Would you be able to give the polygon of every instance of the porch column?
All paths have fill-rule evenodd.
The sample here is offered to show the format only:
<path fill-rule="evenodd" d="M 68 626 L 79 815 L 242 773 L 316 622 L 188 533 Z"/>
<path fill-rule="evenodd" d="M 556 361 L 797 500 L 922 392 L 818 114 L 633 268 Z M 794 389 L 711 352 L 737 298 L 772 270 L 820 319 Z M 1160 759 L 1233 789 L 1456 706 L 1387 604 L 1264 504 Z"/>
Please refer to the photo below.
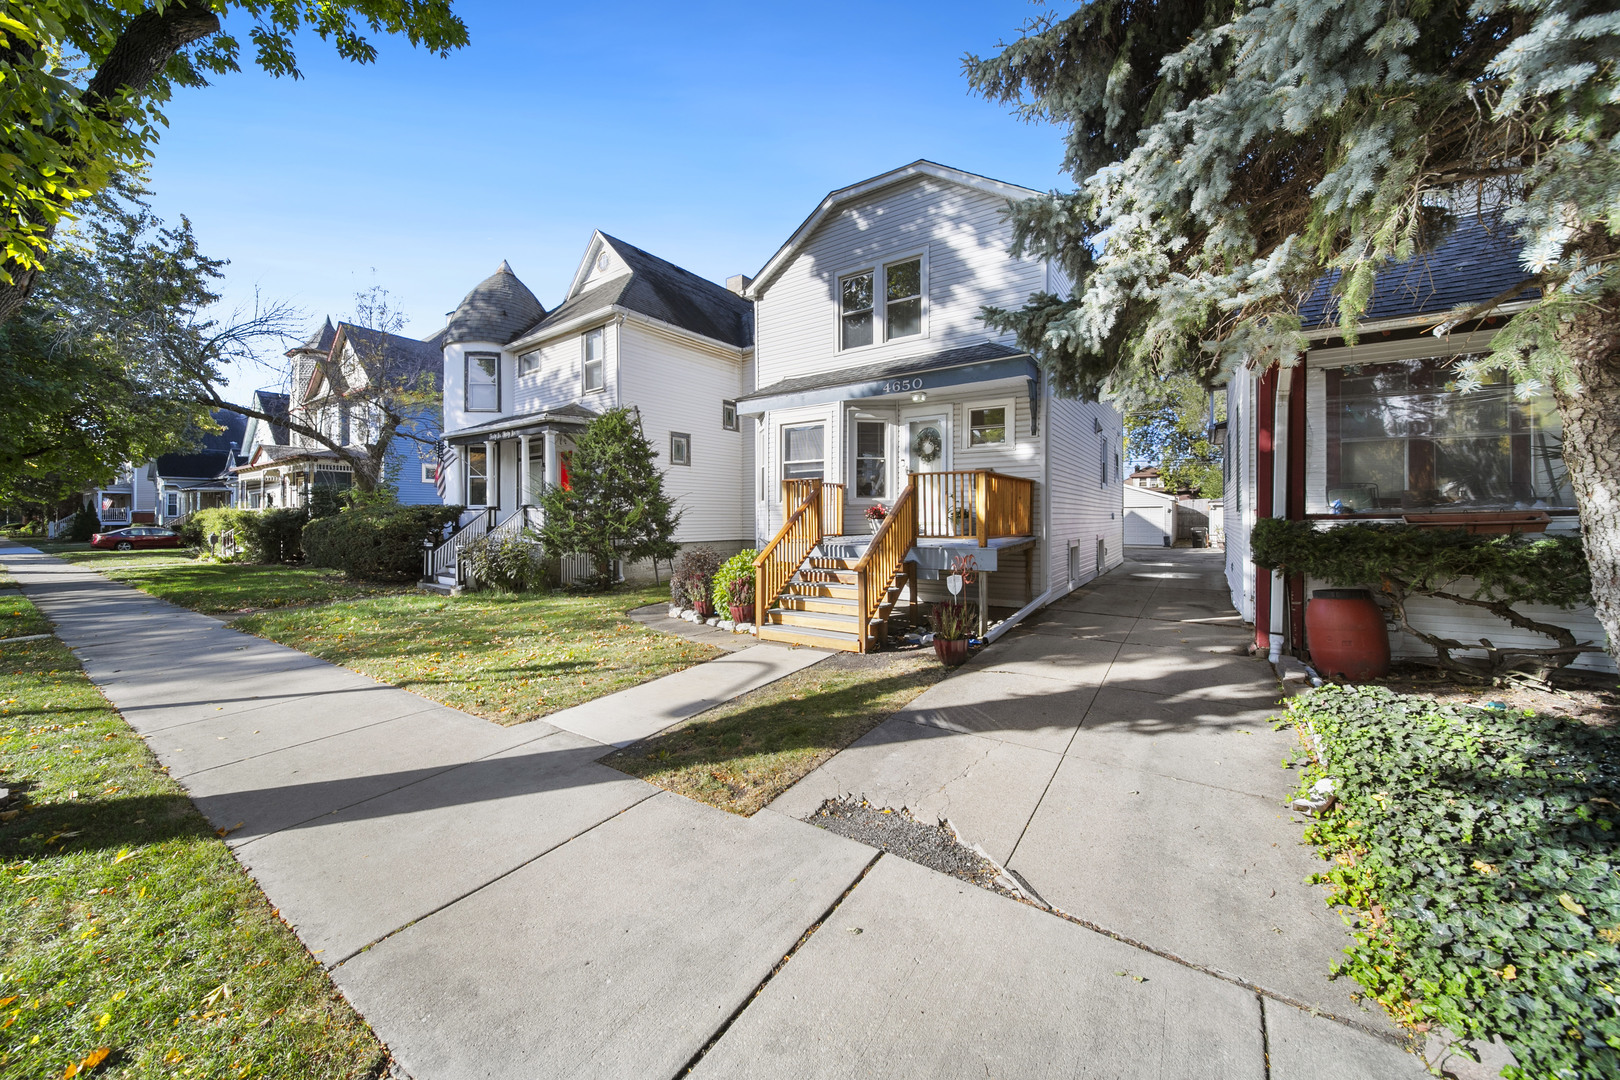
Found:
<path fill-rule="evenodd" d="M 561 485 L 561 462 L 557 447 L 556 431 L 548 427 L 544 433 L 544 475 L 545 483 L 548 488 Z"/>
<path fill-rule="evenodd" d="M 530 435 L 524 434 L 519 437 L 519 462 L 518 475 L 519 479 L 518 506 L 527 506 L 530 502 L 531 483 L 530 468 Z"/>
<path fill-rule="evenodd" d="M 499 507 L 499 499 L 497 453 L 497 443 L 486 439 L 483 444 L 486 454 L 486 492 L 485 507 Z"/>

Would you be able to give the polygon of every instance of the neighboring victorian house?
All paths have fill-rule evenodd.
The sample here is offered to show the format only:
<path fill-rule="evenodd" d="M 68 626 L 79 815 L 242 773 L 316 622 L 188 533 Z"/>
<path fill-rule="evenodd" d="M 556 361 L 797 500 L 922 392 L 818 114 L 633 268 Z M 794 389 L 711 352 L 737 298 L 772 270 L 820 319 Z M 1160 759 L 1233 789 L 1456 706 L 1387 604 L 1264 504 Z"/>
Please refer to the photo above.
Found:
<path fill-rule="evenodd" d="M 1256 626 L 1256 644 L 1271 651 L 1305 647 L 1304 607 L 1315 581 L 1291 583 L 1250 562 L 1250 531 L 1259 516 L 1315 521 L 1322 529 L 1353 521 L 1402 521 L 1434 527 L 1514 528 L 1523 531 L 1578 531 L 1580 522 L 1561 453 L 1561 421 L 1547 391 L 1522 397 L 1506 375 L 1465 394 L 1455 386 L 1451 366 L 1457 358 L 1485 353 L 1501 317 L 1459 326 L 1446 337 L 1432 333 L 1454 308 L 1495 298 L 1524 278 L 1510 229 L 1488 218 L 1465 220 L 1437 250 L 1381 272 L 1354 347 L 1340 335 L 1329 279 L 1320 283 L 1300 312 L 1310 348 L 1293 368 L 1239 369 L 1227 383 L 1226 573 L 1236 608 Z M 1490 614 L 1431 598 L 1418 598 L 1407 605 L 1413 624 L 1465 642 L 1486 638 L 1499 648 L 1546 647 L 1547 639 L 1517 630 Z M 1527 615 L 1570 628 L 1579 640 L 1603 644 L 1603 631 L 1591 612 L 1528 605 Z M 1402 633 L 1391 632 L 1394 656 L 1431 657 L 1434 650 Z M 1585 654 L 1576 666 L 1614 669 L 1607 655 Z M 1506 317 L 1534 301 L 1528 294 L 1500 309 Z"/>
<path fill-rule="evenodd" d="M 367 399 L 368 369 L 392 386 L 409 387 L 413 394 L 432 395 L 440 377 L 440 346 L 438 335 L 426 341 L 329 320 L 306 342 L 286 354 L 291 362 L 289 394 L 260 394 L 260 408 L 271 415 L 285 416 L 320 431 L 340 445 L 364 448 L 373 445 L 383 421 L 377 405 Z M 348 488 L 353 481 L 349 460 L 317 439 L 277 425 L 257 422 L 236 475 L 239 506 L 256 507 L 304 506 L 315 487 Z M 383 478 L 396 487 L 400 501 L 409 505 L 440 502 L 435 477 L 440 409 L 437 401 L 406 407 L 406 419 L 388 445 Z"/>
<path fill-rule="evenodd" d="M 746 287 L 755 303 L 756 350 L 736 411 L 744 418 L 753 461 L 746 461 L 753 540 L 766 555 L 757 575 L 762 638 L 863 651 L 876 645 L 902 585 L 941 599 L 953 560 L 971 556 L 981 577 L 966 596 L 1020 617 L 1121 562 L 1122 418 L 1111 406 L 1055 398 L 1035 359 L 979 318 L 984 305 L 1017 308 L 1036 292 L 1067 293 L 1061 270 L 1038 258 L 1014 258 L 1006 206 L 1037 192 L 923 160 L 829 194 Z M 868 534 L 866 514 L 874 506 L 889 511 L 883 533 Z"/>
<path fill-rule="evenodd" d="M 96 511 L 103 527 L 114 528 L 134 524 L 166 524 L 203 508 L 233 505 L 233 486 L 229 470 L 237 463 L 244 436 L 244 419 L 237 413 L 222 409 L 211 413 L 220 430 L 200 435 L 196 449 L 162 455 L 144 465 L 127 464 L 114 481 L 86 494 L 88 504 Z"/>
<path fill-rule="evenodd" d="M 561 303 L 549 313 L 505 263 L 464 297 L 443 331 L 444 437 L 449 450 L 444 501 L 470 508 L 462 529 L 435 554 L 433 570 L 454 581 L 459 545 L 487 531 L 514 532 L 536 521 L 543 486 L 565 483 L 573 440 L 593 418 L 616 406 L 633 409 L 660 456 L 667 491 L 683 514 L 673 539 L 730 554 L 747 546 L 753 530 L 742 495 L 751 445 L 740 433 L 735 401 L 752 372 L 752 307 L 736 293 L 599 231 L 591 239 Z M 652 577 L 653 566 L 621 567 L 627 578 Z"/>

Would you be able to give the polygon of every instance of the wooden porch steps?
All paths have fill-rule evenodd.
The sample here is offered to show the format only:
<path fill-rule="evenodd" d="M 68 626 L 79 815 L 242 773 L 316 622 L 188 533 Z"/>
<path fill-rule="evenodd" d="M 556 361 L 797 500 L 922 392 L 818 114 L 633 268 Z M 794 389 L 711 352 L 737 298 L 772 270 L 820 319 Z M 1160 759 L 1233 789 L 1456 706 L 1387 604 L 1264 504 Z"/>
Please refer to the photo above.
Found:
<path fill-rule="evenodd" d="M 862 628 L 858 606 L 854 561 L 811 555 L 794 574 L 774 606 L 766 611 L 758 629 L 759 639 L 863 653 L 878 644 L 886 633 L 888 618 L 901 597 L 907 578 L 900 572 L 885 588 L 874 619 Z"/>

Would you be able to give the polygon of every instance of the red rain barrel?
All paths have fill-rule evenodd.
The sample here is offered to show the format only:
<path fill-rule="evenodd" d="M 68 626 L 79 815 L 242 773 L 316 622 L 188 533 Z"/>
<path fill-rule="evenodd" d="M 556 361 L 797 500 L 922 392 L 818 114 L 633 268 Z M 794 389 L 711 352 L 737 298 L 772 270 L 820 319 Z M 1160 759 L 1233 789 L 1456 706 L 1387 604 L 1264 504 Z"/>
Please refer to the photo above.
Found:
<path fill-rule="evenodd" d="M 1382 612 L 1365 589 L 1320 589 L 1314 590 L 1305 612 L 1306 634 L 1313 665 L 1323 677 L 1355 681 L 1384 677 L 1390 670 L 1390 651 L 1388 635 Z"/>

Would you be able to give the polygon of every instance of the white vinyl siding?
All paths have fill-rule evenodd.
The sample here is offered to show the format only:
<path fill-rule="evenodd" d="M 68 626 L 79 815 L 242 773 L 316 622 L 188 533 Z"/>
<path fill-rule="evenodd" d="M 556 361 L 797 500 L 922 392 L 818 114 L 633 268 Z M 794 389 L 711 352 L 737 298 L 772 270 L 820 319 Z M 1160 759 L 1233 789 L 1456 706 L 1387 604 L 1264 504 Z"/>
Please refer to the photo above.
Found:
<path fill-rule="evenodd" d="M 832 212 L 764 291 L 757 305 L 758 386 L 765 387 L 789 377 L 836 369 L 848 363 L 869 363 L 984 342 L 988 338 L 1012 344 L 1012 335 L 991 335 L 978 315 L 983 304 L 1017 307 L 1046 284 L 1046 263 L 1034 259 L 1010 259 L 1011 227 L 1003 218 L 1006 198 L 929 177 L 913 177 Z M 918 238 L 925 237 L 923 333 L 884 342 L 880 327 L 873 335 L 874 344 L 847 356 L 839 347 L 839 276 L 903 261 L 919 253 Z"/>
<path fill-rule="evenodd" d="M 741 396 L 744 362 L 731 354 L 628 320 L 610 335 L 610 361 L 604 366 L 620 400 L 638 411 L 644 430 L 660 454 L 658 465 L 665 473 L 665 489 L 683 515 L 673 539 L 681 543 L 748 543 L 750 536 L 743 484 L 749 468 L 744 440 L 752 435 L 724 429 L 720 422 L 720 402 Z M 689 435 L 690 465 L 673 465 L 669 459 L 672 433 Z M 594 409 L 601 395 L 594 395 L 584 403 Z"/>
<path fill-rule="evenodd" d="M 1100 423 L 1106 436 L 1118 441 L 1123 425 L 1119 413 L 1109 405 L 1054 398 L 1048 392 L 1042 401 L 1044 441 L 1049 455 L 1047 535 L 1045 562 L 1049 586 L 1061 586 L 1069 580 L 1070 546 L 1077 546 L 1078 584 L 1095 577 L 1099 541 L 1105 546 L 1105 571 L 1123 562 L 1123 514 L 1121 486 L 1099 484 L 1095 425 Z"/>
<path fill-rule="evenodd" d="M 552 409 L 571 404 L 582 404 L 598 413 L 614 407 L 625 401 L 618 387 L 619 353 L 623 333 L 620 324 L 610 323 L 602 328 L 604 361 L 602 367 L 605 391 L 584 393 L 584 346 L 581 333 L 568 333 L 524 350 L 538 354 L 538 371 L 517 381 L 514 395 L 513 412 L 520 415 Z"/>

